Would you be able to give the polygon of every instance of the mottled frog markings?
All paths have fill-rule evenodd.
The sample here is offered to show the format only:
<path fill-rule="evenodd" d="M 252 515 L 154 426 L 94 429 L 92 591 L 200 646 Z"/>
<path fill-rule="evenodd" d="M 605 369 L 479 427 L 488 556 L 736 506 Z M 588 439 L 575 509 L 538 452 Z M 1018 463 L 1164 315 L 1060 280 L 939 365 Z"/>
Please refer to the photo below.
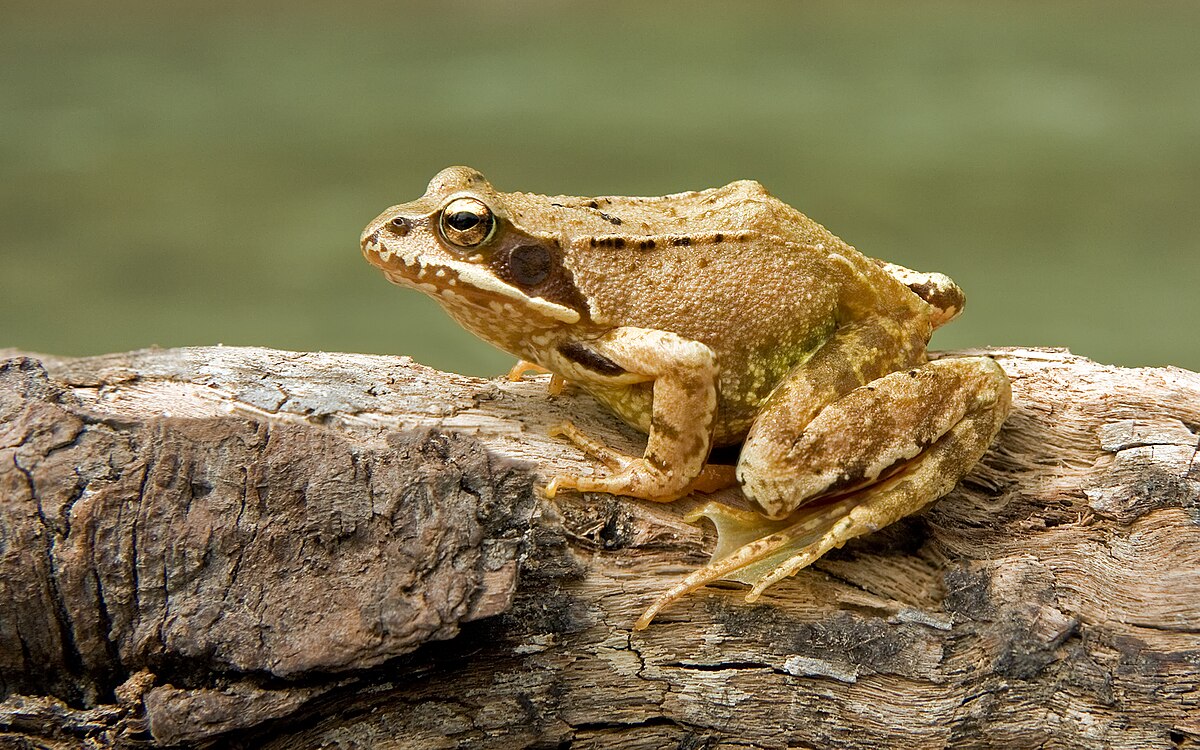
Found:
<path fill-rule="evenodd" d="M 747 600 L 847 541 L 892 523 L 950 491 L 982 456 L 1009 412 L 1010 390 L 1004 371 L 988 357 L 926 359 L 931 332 L 961 312 L 965 296 L 948 277 L 869 259 L 752 181 L 660 197 L 575 197 L 497 192 L 476 170 L 454 166 L 435 175 L 423 197 L 385 210 L 361 235 L 362 252 L 390 281 L 426 292 L 465 328 L 522 360 L 513 373 L 536 369 L 554 373 L 553 389 L 568 381 L 586 390 L 649 439 L 643 456 L 624 455 L 564 424 L 557 430 L 610 469 L 603 475 L 557 475 L 545 489 L 549 497 L 565 490 L 610 493 L 661 502 L 738 483 L 757 513 L 710 502 L 689 518 L 707 517 L 717 526 L 718 542 L 712 561 L 663 594 L 634 625 L 643 629 L 668 603 L 710 582 L 725 578 L 750 584 Z M 736 468 L 707 463 L 713 446 L 742 445 Z"/>

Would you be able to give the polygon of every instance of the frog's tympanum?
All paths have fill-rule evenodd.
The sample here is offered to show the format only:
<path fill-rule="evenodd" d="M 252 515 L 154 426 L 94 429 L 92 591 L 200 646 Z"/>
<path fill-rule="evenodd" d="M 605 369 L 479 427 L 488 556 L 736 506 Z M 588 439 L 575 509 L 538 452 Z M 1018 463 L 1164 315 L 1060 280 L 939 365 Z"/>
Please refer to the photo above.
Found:
<path fill-rule="evenodd" d="M 755 512 L 710 502 L 691 518 L 708 517 L 719 531 L 713 560 L 661 596 L 635 625 L 642 629 L 666 604 L 710 582 L 723 578 L 751 584 L 747 600 L 847 541 L 890 524 L 950 491 L 986 450 L 1010 409 L 1010 388 L 1003 370 L 988 357 L 926 359 L 931 332 L 961 312 L 965 297 L 951 279 L 868 258 L 752 181 L 660 197 L 576 197 L 497 192 L 479 172 L 454 166 L 435 175 L 421 199 L 387 209 L 361 235 L 362 252 L 390 281 L 429 293 L 464 327 L 521 360 L 513 373 L 531 369 L 553 372 L 552 388 L 573 382 L 649 438 L 641 457 L 618 453 L 566 424 L 557 430 L 610 469 L 605 475 L 557 475 L 546 488 L 549 497 L 564 490 L 609 493 L 662 502 L 739 483 Z M 736 467 L 707 463 L 712 447 L 742 444 Z"/>

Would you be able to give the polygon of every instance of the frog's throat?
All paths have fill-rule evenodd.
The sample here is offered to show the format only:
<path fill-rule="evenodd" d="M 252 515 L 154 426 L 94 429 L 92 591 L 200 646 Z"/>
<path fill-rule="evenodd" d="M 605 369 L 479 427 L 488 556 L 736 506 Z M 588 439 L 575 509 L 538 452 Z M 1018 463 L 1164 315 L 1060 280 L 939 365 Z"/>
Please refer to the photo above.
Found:
<path fill-rule="evenodd" d="M 579 322 L 581 317 L 578 311 L 538 297 L 530 296 L 496 278 L 487 268 L 470 262 L 441 258 L 435 263 L 388 248 L 385 244 L 368 240 L 363 246 L 363 253 L 367 260 L 381 270 L 390 282 L 404 286 L 410 286 L 428 294 L 441 302 L 452 305 L 467 304 L 496 312 L 507 303 L 522 312 L 533 312 L 557 323 L 573 324 Z"/>

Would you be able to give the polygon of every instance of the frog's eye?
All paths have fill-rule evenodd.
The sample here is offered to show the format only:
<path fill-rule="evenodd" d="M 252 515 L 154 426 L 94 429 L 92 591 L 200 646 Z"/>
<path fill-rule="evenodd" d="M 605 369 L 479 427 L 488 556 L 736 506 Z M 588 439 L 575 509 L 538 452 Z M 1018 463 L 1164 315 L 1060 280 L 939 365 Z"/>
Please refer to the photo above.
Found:
<path fill-rule="evenodd" d="M 460 197 L 450 201 L 442 211 L 439 222 L 440 232 L 447 241 L 456 246 L 466 248 L 478 246 L 487 240 L 492 234 L 496 223 L 495 218 L 488 206 L 478 199 L 467 197 Z"/>

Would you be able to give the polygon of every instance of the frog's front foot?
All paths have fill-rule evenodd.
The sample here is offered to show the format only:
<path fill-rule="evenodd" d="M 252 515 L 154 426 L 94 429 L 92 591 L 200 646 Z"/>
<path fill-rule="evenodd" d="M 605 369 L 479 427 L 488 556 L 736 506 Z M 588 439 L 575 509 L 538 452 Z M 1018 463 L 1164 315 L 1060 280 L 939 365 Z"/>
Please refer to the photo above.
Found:
<path fill-rule="evenodd" d="M 587 455 L 605 464 L 612 471 L 622 471 L 638 460 L 638 458 L 613 449 L 583 432 L 570 421 L 566 421 L 552 427 L 547 432 L 552 437 L 564 437 L 573 443 Z"/>
<path fill-rule="evenodd" d="M 628 475 L 640 459 L 615 450 L 582 432 L 572 423 L 568 421 L 549 428 L 550 437 L 565 437 L 590 457 L 602 462 L 614 473 L 608 476 L 596 477 L 573 474 L 563 474 L 553 477 L 546 487 L 545 492 L 548 497 L 554 498 L 560 490 L 571 489 L 583 492 L 595 491 L 610 492 L 614 494 L 630 494 L 614 488 L 625 488 L 633 483 L 634 478 Z"/>
<path fill-rule="evenodd" d="M 657 466 L 649 459 L 622 453 L 585 434 L 569 421 L 550 428 L 549 433 L 552 437 L 566 437 L 589 456 L 603 463 L 613 473 L 602 476 L 583 476 L 572 474 L 556 475 L 545 487 L 546 496 L 553 498 L 562 489 L 572 489 L 582 492 L 603 492 L 634 497 L 657 502 L 670 502 L 693 491 L 708 493 L 736 485 L 734 466 L 706 464 L 696 478 L 682 477 L 670 468 Z"/>

